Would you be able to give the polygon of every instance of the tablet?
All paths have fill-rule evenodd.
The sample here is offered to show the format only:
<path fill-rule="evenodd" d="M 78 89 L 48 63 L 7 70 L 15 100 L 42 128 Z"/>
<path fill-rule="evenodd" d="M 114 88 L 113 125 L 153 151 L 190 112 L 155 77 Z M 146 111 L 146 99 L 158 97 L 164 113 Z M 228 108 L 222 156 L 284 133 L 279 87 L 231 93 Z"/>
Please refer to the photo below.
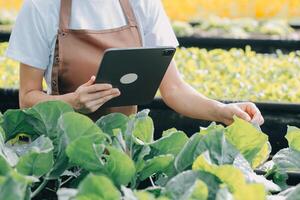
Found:
<path fill-rule="evenodd" d="M 98 71 L 96 78 L 96 83 L 109 83 L 115 88 L 119 88 L 121 95 L 105 103 L 102 107 L 114 107 L 134 105 L 141 105 L 149 103 L 152 101 L 175 53 L 176 49 L 173 47 L 160 47 L 156 48 L 115 48 L 106 50 Z"/>

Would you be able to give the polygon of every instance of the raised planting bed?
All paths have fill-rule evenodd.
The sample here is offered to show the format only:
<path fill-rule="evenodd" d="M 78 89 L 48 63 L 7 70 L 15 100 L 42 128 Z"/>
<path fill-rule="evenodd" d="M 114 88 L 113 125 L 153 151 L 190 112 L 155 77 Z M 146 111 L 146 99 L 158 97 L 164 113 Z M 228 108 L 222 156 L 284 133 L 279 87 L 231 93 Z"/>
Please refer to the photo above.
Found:
<path fill-rule="evenodd" d="M 290 26 L 287 21 L 279 20 L 273 20 L 259 21 L 247 18 L 243 19 L 232 19 L 213 17 L 202 21 L 194 22 L 190 24 L 186 22 L 173 22 L 173 27 L 175 32 L 178 37 L 179 42 L 182 47 L 197 47 L 211 49 L 220 48 L 224 49 L 237 48 L 245 48 L 245 46 L 249 45 L 256 51 L 262 53 L 272 53 L 279 49 L 286 53 L 292 51 L 299 50 L 300 38 L 300 30 L 295 26 Z"/>
<path fill-rule="evenodd" d="M 181 47 L 194 47 L 205 48 L 210 50 L 218 48 L 224 49 L 228 50 L 232 48 L 244 48 L 248 45 L 251 46 L 254 51 L 261 53 L 272 53 L 276 52 L 277 49 L 279 49 L 285 53 L 287 53 L 291 51 L 300 50 L 300 40 L 280 40 L 276 39 L 272 40 L 256 39 L 243 39 L 225 38 L 199 37 L 191 36 L 193 37 L 178 37 L 178 40 Z"/>
<path fill-rule="evenodd" d="M 267 133 L 272 147 L 272 154 L 274 154 L 283 148 L 287 147 L 287 142 L 284 138 L 287 129 L 287 125 L 297 126 L 300 127 L 300 104 L 292 104 L 270 103 L 261 103 L 257 102 L 259 103 L 255 103 L 261 111 L 265 119 L 265 124 L 261 127 L 263 132 Z M 148 105 L 140 106 L 140 109 L 150 109 L 150 116 L 153 118 L 155 126 L 155 137 L 157 138 L 161 137 L 162 131 L 173 127 L 184 131 L 189 135 L 193 134 L 199 131 L 199 128 L 208 126 L 211 122 L 188 118 L 177 113 L 168 107 L 162 100 L 158 98 Z M 233 103 L 228 101 L 224 103 Z"/>
<path fill-rule="evenodd" d="M 87 117 L 76 112 L 67 104 L 57 101 L 41 103 L 25 110 L 9 110 L 0 116 L 0 143 L 2 151 L 0 155 L 1 179 L 1 188 L 0 199 L 40 199 L 51 200 L 56 198 L 69 200 L 74 199 L 127 199 L 152 199 L 167 200 L 206 199 L 210 200 L 221 199 L 225 196 L 233 197 L 237 200 L 260 200 L 284 197 L 290 199 L 294 199 L 299 196 L 300 180 L 296 181 L 295 186 L 287 185 L 286 178 L 291 166 L 294 172 L 300 172 L 300 128 L 290 126 L 285 136 L 289 143 L 288 148 L 280 150 L 276 155 L 270 157 L 270 146 L 267 135 L 253 125 L 235 117 L 233 124 L 227 127 L 213 123 L 208 127 L 190 135 L 174 128 L 165 130 L 158 139 L 154 139 L 154 124 L 149 114 L 149 110 L 143 110 L 130 117 L 117 113 L 112 114 L 102 117 L 95 123 Z M 258 174 L 261 172 L 254 170 L 266 168 L 267 178 Z M 273 164 L 265 162 L 269 159 Z M 159 123 L 166 123 L 165 119 Z M 149 187 L 142 189 L 149 183 Z"/>
<path fill-rule="evenodd" d="M 265 122 L 261 129 L 266 133 L 269 134 L 269 139 L 272 146 L 272 154 L 274 154 L 283 148 L 287 147 L 287 143 L 284 138 L 288 124 L 289 125 L 300 127 L 300 104 L 284 103 L 265 103 L 257 102 L 256 104 L 261 111 L 265 119 Z M 168 107 L 160 98 L 156 98 L 152 103 L 147 105 L 139 106 L 139 110 L 146 109 L 150 109 L 150 116 L 153 118 L 155 126 L 155 138 L 160 138 L 163 131 L 168 129 L 174 127 L 187 133 L 187 135 L 191 135 L 199 131 L 199 128 L 208 126 L 211 122 L 188 118 L 177 113 Z M 18 90 L 14 89 L 0 89 L 0 110 L 3 114 L 7 109 L 16 109 L 19 107 L 18 94 Z M 231 103 L 234 101 L 227 101 L 224 103 Z"/>
<path fill-rule="evenodd" d="M 12 26 L 10 25 L 0 25 L 0 42 L 5 42 L 9 41 L 10 36 L 11 34 Z"/>

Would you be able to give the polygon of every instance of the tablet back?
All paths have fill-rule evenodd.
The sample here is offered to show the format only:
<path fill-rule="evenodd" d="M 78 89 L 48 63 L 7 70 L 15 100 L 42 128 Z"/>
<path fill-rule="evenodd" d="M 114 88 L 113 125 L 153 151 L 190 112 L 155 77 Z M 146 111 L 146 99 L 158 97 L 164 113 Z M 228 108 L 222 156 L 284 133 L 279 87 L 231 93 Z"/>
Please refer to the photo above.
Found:
<path fill-rule="evenodd" d="M 113 99 L 102 106 L 105 107 L 111 107 L 146 104 L 152 101 L 157 91 L 167 69 L 175 53 L 176 49 L 172 47 L 160 47 L 158 48 L 136 48 L 114 49 L 110 49 L 106 51 L 100 65 L 96 80 L 97 83 L 109 83 L 120 90 L 121 94 L 120 96 Z"/>

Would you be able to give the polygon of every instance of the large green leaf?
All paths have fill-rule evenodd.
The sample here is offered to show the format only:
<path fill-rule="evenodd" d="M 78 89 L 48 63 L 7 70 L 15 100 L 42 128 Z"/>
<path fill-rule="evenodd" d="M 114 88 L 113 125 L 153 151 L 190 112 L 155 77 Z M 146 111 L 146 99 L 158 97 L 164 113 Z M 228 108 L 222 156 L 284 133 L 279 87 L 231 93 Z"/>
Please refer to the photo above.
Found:
<path fill-rule="evenodd" d="M 224 164 L 232 164 L 235 158 L 239 153 L 239 151 L 226 139 L 225 134 L 225 129 L 223 126 L 213 123 L 207 128 L 201 128 L 200 133 L 197 133 L 191 137 L 188 143 L 184 146 L 182 150 L 177 157 L 175 162 L 175 166 L 179 172 L 192 165 L 194 161 L 198 156 L 207 151 L 209 152 L 212 162 L 219 165 Z"/>
<path fill-rule="evenodd" d="M 6 176 L 12 169 L 10 165 L 9 165 L 4 157 L 0 155 L 0 176 Z"/>
<path fill-rule="evenodd" d="M 193 165 L 193 169 L 196 170 L 202 170 L 213 174 L 219 178 L 228 188 L 229 190 L 233 195 L 236 200 L 251 200 L 255 199 L 260 200 L 264 200 L 266 197 L 266 192 L 264 186 L 261 184 L 249 184 L 247 183 L 243 174 L 239 169 L 234 167 L 231 165 L 223 165 L 219 166 L 212 164 L 208 152 L 205 152 L 205 153 L 199 156 L 195 161 Z"/>
<path fill-rule="evenodd" d="M 236 117 L 234 117 L 234 123 L 228 127 L 226 129 L 226 139 L 238 149 L 241 153 L 250 163 L 253 168 L 257 167 L 256 165 L 262 164 L 269 156 L 268 152 L 266 152 L 266 155 L 259 155 L 257 154 L 262 153 L 261 149 L 265 147 L 265 146 L 268 142 L 268 136 L 263 133 L 251 124 L 243 120 Z M 259 156 L 261 158 L 260 162 L 256 160 L 255 166 L 253 161 Z"/>
<path fill-rule="evenodd" d="M 297 151 L 300 151 L 300 129 L 296 127 L 290 126 L 288 126 L 288 130 L 286 136 L 285 136 L 288 141 L 289 145 L 290 148 Z"/>
<path fill-rule="evenodd" d="M 208 191 L 209 193 L 207 185 L 202 181 L 200 180 L 196 180 L 196 181 L 193 186 L 188 190 L 191 190 L 192 191 L 188 198 L 188 200 L 207 200 L 208 198 Z"/>
<path fill-rule="evenodd" d="M 146 161 L 144 166 L 140 172 L 139 171 L 139 176 L 140 180 L 144 180 L 154 174 L 159 173 L 165 172 L 166 169 L 173 163 L 174 157 L 172 154 L 165 154 L 167 155 L 163 155 L 157 156 L 151 159 Z"/>
<path fill-rule="evenodd" d="M 217 192 L 221 183 L 221 181 L 215 176 L 211 174 L 206 172 L 197 171 L 193 171 L 189 170 L 191 171 L 186 171 L 179 174 L 171 179 L 167 184 L 164 190 L 164 194 L 165 194 L 172 199 L 181 200 L 185 200 L 193 196 L 193 194 L 198 196 L 199 199 L 199 194 L 196 194 L 197 190 L 201 193 L 201 198 L 215 199 L 216 195 Z M 197 186 L 199 186 L 199 184 L 209 186 L 208 189 L 208 197 L 205 189 L 201 191 Z M 197 181 L 201 180 L 201 182 Z"/>
<path fill-rule="evenodd" d="M 71 112 L 75 112 L 74 111 L 70 105 L 65 103 L 61 101 L 46 101 L 48 102 L 43 102 L 36 105 L 31 108 L 24 111 L 30 118 L 28 118 L 28 122 L 33 126 L 35 131 L 36 131 L 41 135 L 43 134 L 47 136 L 53 140 L 57 136 L 58 132 L 57 127 L 58 120 L 61 115 L 65 113 Z"/>
<path fill-rule="evenodd" d="M 153 141 L 154 129 L 154 127 L 153 120 L 148 116 L 149 110 L 143 110 L 135 115 L 133 121 L 134 119 L 132 134 L 134 136 L 145 143 L 149 143 Z"/>
<path fill-rule="evenodd" d="M 175 156 L 178 154 L 187 142 L 188 140 L 188 138 L 185 133 L 180 131 L 176 131 L 161 138 L 150 144 L 151 150 L 151 155 L 154 156 L 162 155 L 167 154 L 171 154 Z"/>
<path fill-rule="evenodd" d="M 273 181 L 268 180 L 262 175 L 257 175 L 251 167 L 247 160 L 241 155 L 238 155 L 235 159 L 233 163 L 233 166 L 236 167 L 242 171 L 244 175 L 247 182 L 250 183 L 260 183 L 264 185 L 267 191 L 274 192 L 280 192 L 281 190 L 281 188 L 277 185 L 272 182 Z"/>
<path fill-rule="evenodd" d="M 17 173 L 18 172 L 11 171 L 11 173 L 6 175 L 5 177 L 0 177 L 2 179 L 0 182 L 0 199 L 7 200 L 25 200 L 29 199 L 28 194 L 29 196 L 27 188 L 33 181 L 34 180 L 29 177 L 26 177 Z"/>
<path fill-rule="evenodd" d="M 100 148 L 95 148 L 105 143 L 105 138 L 103 134 L 94 134 L 90 135 L 82 136 L 71 142 L 67 147 L 66 152 L 69 159 L 71 163 L 78 165 L 83 168 L 87 170 L 92 172 L 95 171 L 101 171 L 103 168 L 103 164 L 98 156 L 98 154 L 102 154 L 105 150 L 105 146 L 103 145 L 102 149 L 100 150 Z M 96 152 L 96 151 L 100 151 L 100 152 Z"/>
<path fill-rule="evenodd" d="M 280 171 L 289 172 L 300 172 L 300 152 L 292 150 L 292 149 L 287 148 L 281 150 L 277 153 L 274 155 L 273 159 L 272 159 L 275 165 Z"/>
<path fill-rule="evenodd" d="M 55 165 L 53 169 L 52 177 L 56 178 L 67 168 L 67 164 L 66 157 L 64 153 L 65 147 L 67 142 L 65 135 L 61 132 L 59 132 L 58 125 L 58 118 L 65 113 L 70 112 L 74 112 L 70 105 L 59 101 L 50 101 L 48 102 L 44 102 L 36 105 L 31 108 L 22 110 L 12 110 L 8 111 L 4 114 L 4 118 L 3 127 L 5 131 L 7 140 L 14 138 L 17 134 L 22 133 L 26 133 L 33 137 L 33 139 L 38 137 L 40 135 L 45 135 L 51 139 L 54 147 Z"/>
<path fill-rule="evenodd" d="M 27 147 L 26 152 L 25 154 L 21 156 L 17 165 L 16 168 L 19 172 L 25 175 L 32 175 L 38 177 L 42 176 L 50 171 L 52 167 L 54 162 L 53 157 L 53 148 L 52 141 L 48 138 L 44 136 L 41 136 L 33 142 Z"/>
<path fill-rule="evenodd" d="M 78 189 L 78 193 L 76 196 L 76 200 L 78 199 L 82 200 L 83 199 L 89 200 L 87 199 L 93 200 L 91 199 L 99 200 L 97 199 L 110 200 L 117 200 L 121 199 L 121 195 L 117 188 L 115 187 L 111 181 L 111 180 L 104 176 L 98 176 L 91 174 L 90 174 L 81 182 Z"/>
<path fill-rule="evenodd" d="M 128 157 L 128 155 L 121 151 L 113 147 L 107 147 L 108 155 L 103 155 L 103 157 L 106 161 L 105 164 L 105 168 L 104 170 L 107 174 L 114 182 L 117 185 L 125 185 L 125 186 L 131 181 L 134 176 L 136 172 L 135 166 L 133 161 Z"/>
<path fill-rule="evenodd" d="M 230 143 L 229 143 L 225 137 L 224 132 L 226 130 L 219 125 L 215 125 L 214 123 L 211 125 L 206 129 L 201 129 L 200 134 L 204 135 L 198 144 L 193 155 L 195 160 L 199 155 L 200 155 L 208 150 L 212 163 L 219 165 L 228 164 L 232 164 L 235 158 L 239 153 L 237 149 Z"/>
<path fill-rule="evenodd" d="M 121 113 L 111 113 L 111 114 L 101 117 L 96 123 L 101 129 L 103 132 L 108 134 L 112 136 L 114 136 L 114 130 L 116 129 L 120 129 L 122 133 L 126 133 L 125 132 L 127 128 L 127 124 L 129 120 L 129 118 L 125 115 Z"/>
<path fill-rule="evenodd" d="M 93 134 L 104 135 L 100 128 L 88 117 L 78 113 L 72 112 L 68 112 L 62 115 L 61 115 L 58 121 L 58 131 L 56 137 L 52 140 L 55 147 L 54 155 L 56 160 L 51 173 L 51 178 L 55 178 L 61 175 L 68 167 L 68 159 L 65 151 L 68 144 L 82 136 L 93 135 Z"/>
<path fill-rule="evenodd" d="M 179 172 L 183 171 L 188 168 L 191 167 L 194 161 L 194 153 L 199 143 L 203 136 L 199 135 L 201 134 L 195 133 L 184 146 L 180 152 L 177 156 L 175 160 L 175 167 Z"/>
<path fill-rule="evenodd" d="M 8 140 L 12 139 L 20 133 L 26 133 L 30 135 L 39 135 L 37 131 L 34 129 L 33 125 L 28 122 L 29 118 L 31 118 L 31 116 L 29 116 L 24 112 L 27 110 L 9 110 L 5 112 L 3 118 L 3 122 L 2 126 L 4 130 L 5 134 L 5 139 Z"/>

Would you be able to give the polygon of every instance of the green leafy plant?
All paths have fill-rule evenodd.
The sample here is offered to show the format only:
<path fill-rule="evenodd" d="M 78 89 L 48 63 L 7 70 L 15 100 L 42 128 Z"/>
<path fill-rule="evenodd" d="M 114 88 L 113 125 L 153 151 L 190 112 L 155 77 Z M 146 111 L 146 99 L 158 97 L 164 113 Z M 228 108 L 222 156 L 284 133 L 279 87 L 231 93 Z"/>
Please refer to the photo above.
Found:
<path fill-rule="evenodd" d="M 102 117 L 95 123 L 87 117 L 76 112 L 66 103 L 55 101 L 51 101 L 38 104 L 32 108 L 6 111 L 0 118 L 0 198 L 11 200 L 25 200 L 41 196 L 50 187 L 53 195 L 57 195 L 59 200 L 113 200 L 122 199 L 143 200 L 154 199 L 165 200 L 248 199 L 266 199 L 267 195 L 271 198 L 282 196 L 291 198 L 299 194 L 299 186 L 286 188 L 275 178 L 277 184 L 261 175 L 257 175 L 253 169 L 263 165 L 270 152 L 270 147 L 267 136 L 256 127 L 238 118 L 234 122 L 231 126 L 226 127 L 212 123 L 208 128 L 203 128 L 189 138 L 185 133 L 174 128 L 163 132 L 160 139 L 154 141 L 154 125 L 152 120 L 149 116 L 149 110 L 144 110 L 134 115 L 128 116 L 118 113 L 113 113 Z M 290 143 L 290 151 L 298 151 L 298 129 L 294 127 L 289 129 L 287 136 Z M 276 155 L 273 159 L 277 169 L 283 169 L 281 164 L 275 161 Z M 272 192 L 281 192 L 276 197 Z M 51 197 L 44 196 L 40 198 L 46 199 Z M 300 172 L 299 167 L 293 169 Z M 143 186 L 148 182 L 147 187 Z"/>

